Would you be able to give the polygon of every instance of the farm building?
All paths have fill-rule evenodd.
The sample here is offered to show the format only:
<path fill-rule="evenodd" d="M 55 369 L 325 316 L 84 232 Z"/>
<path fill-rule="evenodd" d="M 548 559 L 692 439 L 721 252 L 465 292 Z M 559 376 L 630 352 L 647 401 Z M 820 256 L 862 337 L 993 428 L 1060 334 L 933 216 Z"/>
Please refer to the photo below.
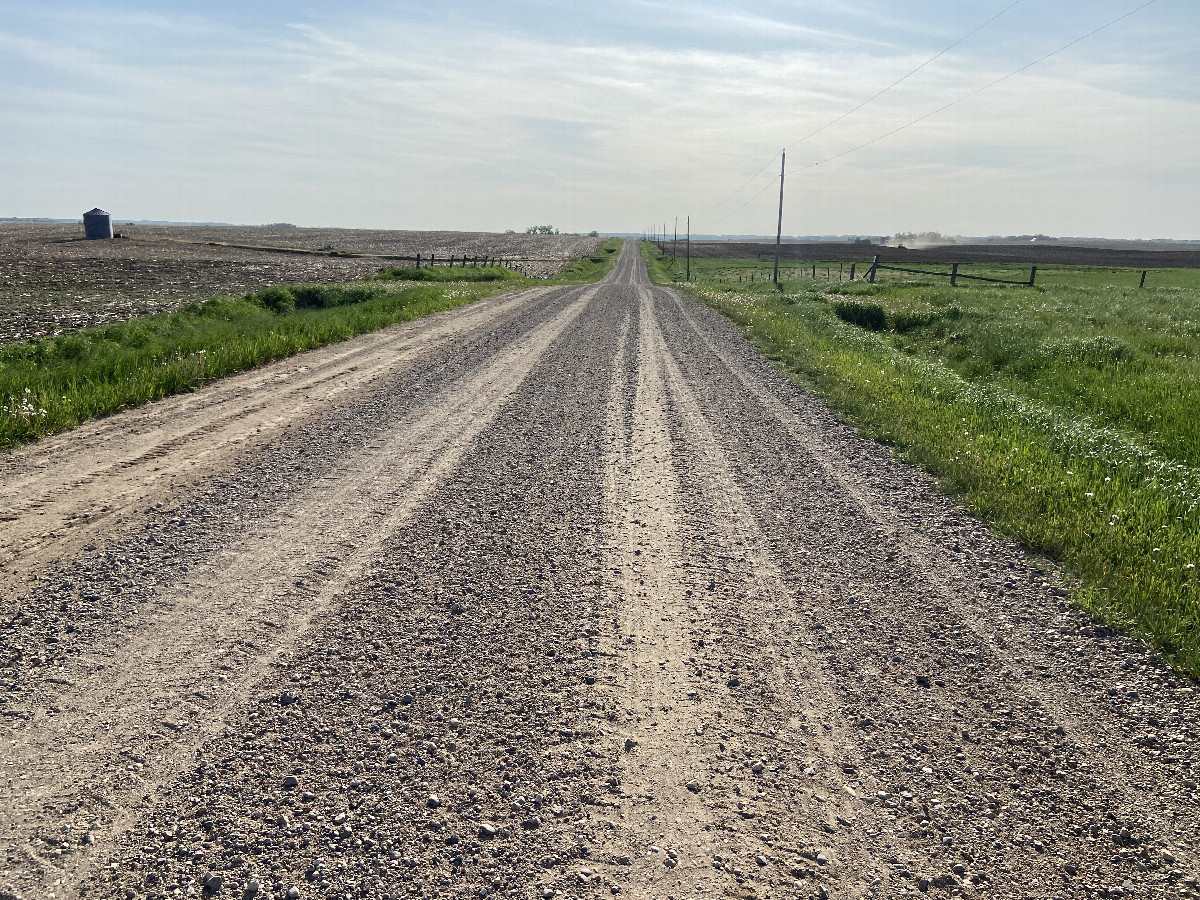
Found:
<path fill-rule="evenodd" d="M 113 232 L 111 218 L 109 213 L 98 208 L 94 208 L 83 214 L 83 221 L 86 239 L 113 239 Z"/>

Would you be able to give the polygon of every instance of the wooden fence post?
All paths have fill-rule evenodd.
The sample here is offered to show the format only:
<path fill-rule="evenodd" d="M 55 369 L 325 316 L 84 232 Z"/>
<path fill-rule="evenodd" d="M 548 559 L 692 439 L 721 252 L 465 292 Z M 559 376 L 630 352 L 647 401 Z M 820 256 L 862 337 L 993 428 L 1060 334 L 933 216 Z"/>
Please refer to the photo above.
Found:
<path fill-rule="evenodd" d="M 1147 276 L 1147 271 L 1144 269 L 1141 275 L 1141 280 L 1138 288 L 1144 288 Z"/>
<path fill-rule="evenodd" d="M 875 283 L 879 256 L 875 254 L 869 276 L 869 281 L 872 285 Z"/>
<path fill-rule="evenodd" d="M 1031 268 L 1031 273 L 1029 282 L 1029 286 L 1031 287 L 1035 286 L 1036 275 L 1037 271 L 1037 266 L 1033 265 Z"/>
<path fill-rule="evenodd" d="M 956 286 L 958 274 L 959 264 L 955 262 L 952 266 L 951 280 L 950 282 L 952 287 Z"/>
<path fill-rule="evenodd" d="M 856 263 L 852 263 L 851 267 L 849 280 L 854 282 L 855 278 L 856 268 Z"/>
<path fill-rule="evenodd" d="M 416 268 L 420 270 L 421 264 L 421 254 L 418 252 L 416 256 Z"/>

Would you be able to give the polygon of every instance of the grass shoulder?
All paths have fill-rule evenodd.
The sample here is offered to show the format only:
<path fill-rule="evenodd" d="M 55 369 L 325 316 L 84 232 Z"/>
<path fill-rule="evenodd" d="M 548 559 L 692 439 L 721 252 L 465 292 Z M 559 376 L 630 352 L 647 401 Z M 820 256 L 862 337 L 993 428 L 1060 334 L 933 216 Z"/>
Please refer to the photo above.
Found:
<path fill-rule="evenodd" d="M 558 275 L 542 283 L 560 284 L 564 285 L 594 283 L 603 279 L 609 273 L 623 243 L 621 238 L 611 238 L 603 243 L 594 253 L 576 259 Z"/>

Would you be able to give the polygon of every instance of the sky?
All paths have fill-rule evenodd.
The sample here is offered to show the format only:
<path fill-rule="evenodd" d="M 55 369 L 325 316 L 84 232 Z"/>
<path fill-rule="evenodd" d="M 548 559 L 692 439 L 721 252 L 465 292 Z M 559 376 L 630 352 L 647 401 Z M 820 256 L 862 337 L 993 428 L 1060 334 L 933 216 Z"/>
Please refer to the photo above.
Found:
<path fill-rule="evenodd" d="M 194 2 L 0 0 L 0 216 L 72 217 L 99 205 L 117 218 L 396 229 L 506 230 L 548 223 L 564 231 L 636 232 L 689 217 L 697 234 L 771 234 L 775 231 L 780 150 L 788 146 L 783 233 L 889 235 L 899 232 L 1200 239 L 1200 49 L 1195 0 L 1162 0 L 993 86 L 988 86 L 1141 5 L 1145 0 L 764 0 L 651 0 L 466 2 L 221 0 Z M 919 71 L 849 116 L 838 118 L 925 63 Z"/>

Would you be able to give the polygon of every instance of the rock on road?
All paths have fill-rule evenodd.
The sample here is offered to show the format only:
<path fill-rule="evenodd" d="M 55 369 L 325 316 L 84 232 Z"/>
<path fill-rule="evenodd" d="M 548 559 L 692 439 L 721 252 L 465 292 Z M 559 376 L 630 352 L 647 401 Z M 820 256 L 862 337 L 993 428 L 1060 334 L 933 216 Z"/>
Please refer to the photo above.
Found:
<path fill-rule="evenodd" d="M 985 529 L 882 447 L 859 437 L 758 357 L 720 316 L 669 290 L 651 287 L 632 243 L 603 283 L 509 294 L 278 363 L 38 443 L 0 460 L 0 675 L 0 898 L 691 897 L 1196 897 L 1200 712 L 1191 684 L 1069 606 L 1056 571 Z"/>

